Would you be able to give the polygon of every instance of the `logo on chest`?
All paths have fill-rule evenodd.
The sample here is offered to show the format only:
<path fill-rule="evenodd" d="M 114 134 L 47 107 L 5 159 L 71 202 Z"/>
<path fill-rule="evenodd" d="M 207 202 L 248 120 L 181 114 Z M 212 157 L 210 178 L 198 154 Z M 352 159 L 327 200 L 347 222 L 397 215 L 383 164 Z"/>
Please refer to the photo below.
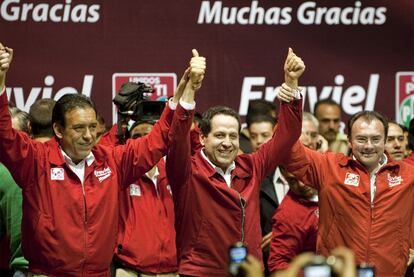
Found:
<path fill-rule="evenodd" d="M 98 178 L 99 182 L 101 182 L 105 180 L 106 179 L 111 176 L 112 173 L 110 168 L 108 167 L 101 170 L 95 170 L 94 173 L 97 178 Z"/>
<path fill-rule="evenodd" d="M 140 186 L 136 184 L 131 184 L 130 187 L 130 196 L 140 196 L 142 195 Z"/>
<path fill-rule="evenodd" d="M 389 174 L 388 173 L 387 180 L 388 178 L 388 183 L 389 187 L 393 187 L 401 184 L 403 180 L 401 176 L 392 176 Z"/>
<path fill-rule="evenodd" d="M 62 168 L 51 168 L 51 180 L 64 180 L 64 169 Z"/>
<path fill-rule="evenodd" d="M 360 176 L 356 174 L 352 173 L 346 173 L 345 179 L 344 182 L 345 185 L 355 186 L 359 186 L 360 178 Z"/>

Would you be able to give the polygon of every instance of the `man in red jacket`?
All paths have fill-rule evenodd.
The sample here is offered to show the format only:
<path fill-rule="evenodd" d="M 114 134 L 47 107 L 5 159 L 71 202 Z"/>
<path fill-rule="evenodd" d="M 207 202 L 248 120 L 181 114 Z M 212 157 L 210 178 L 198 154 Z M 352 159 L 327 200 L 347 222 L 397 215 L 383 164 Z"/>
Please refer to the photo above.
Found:
<path fill-rule="evenodd" d="M 177 277 L 176 234 L 174 226 L 174 207 L 172 193 L 165 169 L 165 163 L 162 158 L 157 165 L 125 190 L 121 191 L 120 216 L 120 226 L 118 244 L 115 255 L 115 261 L 117 265 L 116 277 L 152 276 L 165 277 Z M 201 85 L 197 85 L 194 89 L 192 85 L 187 87 L 187 83 L 200 83 L 204 76 L 205 66 L 205 58 L 196 54 L 190 61 L 190 70 L 185 73 L 177 89 L 178 94 L 186 93 L 185 98 L 189 90 L 198 89 Z M 153 127 L 151 122 L 145 121 L 132 125 L 130 132 L 131 138 L 138 138 L 148 135 Z M 180 101 L 180 106 L 192 104 L 194 99 L 190 99 L 192 103 Z"/>
<path fill-rule="evenodd" d="M 12 59 L 13 50 L 0 44 L 0 161 L 6 165 L 16 181 L 22 188 L 23 198 L 22 243 L 23 253 L 29 262 L 29 272 L 51 276 L 107 276 L 117 240 L 118 222 L 118 195 L 120 187 L 125 187 L 132 183 L 154 166 L 167 151 L 168 133 L 173 114 L 172 110 L 167 107 L 151 133 L 147 136 L 136 140 L 131 140 L 124 145 L 117 147 L 107 147 L 96 144 L 96 112 L 93 104 L 89 98 L 76 94 L 66 95 L 59 99 L 54 107 L 52 119 L 55 138 L 45 143 L 39 143 L 12 129 L 10 115 L 7 108 L 8 101 L 5 91 L 5 78 Z"/>
<path fill-rule="evenodd" d="M 190 139 L 189 135 L 191 123 L 179 124 L 189 116 L 179 105 L 170 130 L 170 143 L 167 158 L 167 172 L 173 191 L 176 216 L 177 248 L 179 260 L 179 274 L 195 276 L 227 276 L 228 256 L 228 247 L 238 241 L 244 242 L 252 255 L 262 260 L 259 208 L 259 196 L 260 184 L 264 177 L 271 173 L 286 155 L 288 150 L 301 135 L 301 101 L 296 100 L 291 104 L 282 104 L 279 117 L 280 121 L 273 138 L 253 154 L 244 154 L 237 156 L 239 145 L 240 123 L 238 113 L 227 107 L 214 107 L 206 111 L 200 124 L 200 141 L 204 147 L 191 158 Z M 285 65 L 285 80 L 292 88 L 297 88 L 298 80 L 305 68 L 303 61 L 290 50 Z"/>
<path fill-rule="evenodd" d="M 385 142 L 387 135 L 388 123 L 382 115 L 373 111 L 363 111 L 354 115 L 348 122 L 348 134 L 349 142 L 352 152 L 349 156 L 329 152 L 322 154 L 304 147 L 298 142 L 292 150 L 291 157 L 287 162 L 288 171 L 293 173 L 303 182 L 318 189 L 320 217 L 317 244 L 317 252 L 326 256 L 331 250 L 339 246 L 345 246 L 353 250 L 358 263 L 367 263 L 375 265 L 377 276 L 403 276 L 405 271 L 408 258 L 413 210 L 414 177 L 411 166 L 402 161 L 392 161 L 384 154 Z"/>

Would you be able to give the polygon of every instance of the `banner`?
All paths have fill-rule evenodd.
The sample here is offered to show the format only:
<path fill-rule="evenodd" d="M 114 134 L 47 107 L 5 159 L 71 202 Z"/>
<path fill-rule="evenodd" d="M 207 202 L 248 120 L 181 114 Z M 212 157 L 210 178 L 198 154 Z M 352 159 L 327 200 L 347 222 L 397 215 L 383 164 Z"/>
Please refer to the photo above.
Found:
<path fill-rule="evenodd" d="M 10 100 L 26 112 L 36 99 L 47 97 L 57 99 L 66 93 L 81 93 L 89 96 L 96 102 L 98 110 L 110 126 L 115 119 L 112 99 L 121 81 L 133 76 L 154 81 L 159 77 L 158 90 L 164 96 L 170 96 L 177 82 L 188 65 L 193 47 L 207 58 L 207 71 L 203 86 L 197 96 L 197 110 L 201 112 L 214 105 L 228 105 L 245 116 L 250 100 L 263 98 L 273 102 L 277 87 L 283 83 L 283 65 L 289 46 L 302 58 L 308 68 L 299 82 L 304 94 L 304 109 L 312 112 L 315 101 L 330 97 L 342 106 L 344 122 L 353 114 L 362 110 L 377 110 L 406 124 L 413 115 L 413 92 L 412 88 L 414 67 L 414 0 L 386 1 L 348 1 L 342 0 L 320 1 L 270 0 L 172 1 L 105 1 L 91 0 L 87 1 L 61 0 L 56 1 L 6 0 L 0 2 L 0 41 L 15 50 L 15 57 L 8 75 L 7 92 Z"/>

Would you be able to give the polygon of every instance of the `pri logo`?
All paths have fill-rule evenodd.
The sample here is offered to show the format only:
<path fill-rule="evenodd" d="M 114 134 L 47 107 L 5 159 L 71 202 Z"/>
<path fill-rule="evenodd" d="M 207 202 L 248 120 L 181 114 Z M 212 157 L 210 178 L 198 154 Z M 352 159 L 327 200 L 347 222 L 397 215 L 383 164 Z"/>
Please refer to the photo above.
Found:
<path fill-rule="evenodd" d="M 62 168 L 51 168 L 51 180 L 64 180 L 64 169 Z"/>
<path fill-rule="evenodd" d="M 140 186 L 136 184 L 131 184 L 130 187 L 130 196 L 140 196 L 142 195 Z"/>
<path fill-rule="evenodd" d="M 114 98 L 123 83 L 130 82 L 141 82 L 152 86 L 154 89 L 153 93 L 147 95 L 150 100 L 165 100 L 169 98 L 167 97 L 173 96 L 177 81 L 177 77 L 175 73 L 114 73 L 112 79 L 112 98 Z M 113 123 L 117 122 L 116 106 L 113 103 Z"/>
<path fill-rule="evenodd" d="M 346 185 L 357 186 L 359 185 L 360 176 L 356 174 L 352 173 L 346 173 L 344 184 Z"/>
<path fill-rule="evenodd" d="M 396 118 L 398 122 L 409 128 L 409 123 L 412 118 L 414 118 L 414 72 L 397 72 L 396 77 Z"/>

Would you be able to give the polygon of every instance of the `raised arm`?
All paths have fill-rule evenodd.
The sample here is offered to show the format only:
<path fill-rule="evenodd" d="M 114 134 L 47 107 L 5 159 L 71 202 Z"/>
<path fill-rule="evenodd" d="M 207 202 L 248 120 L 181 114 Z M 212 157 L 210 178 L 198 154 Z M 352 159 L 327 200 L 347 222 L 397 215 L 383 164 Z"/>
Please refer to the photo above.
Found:
<path fill-rule="evenodd" d="M 12 128 L 12 123 L 10 113 L 9 113 L 7 96 L 5 92 L 6 75 L 10 67 L 13 57 L 13 49 L 3 46 L 0 42 L 0 162 L 2 163 L 8 168 L 14 179 L 20 186 L 24 186 L 27 182 L 23 181 L 32 178 L 36 157 L 35 158 L 36 151 L 35 147 L 36 143 L 30 139 L 28 135 L 17 131 Z"/>
<path fill-rule="evenodd" d="M 167 157 L 167 163 L 166 167 L 169 180 L 173 190 L 173 194 L 175 197 L 179 197 L 181 188 L 185 186 L 185 182 L 191 173 L 191 154 L 190 131 L 192 121 L 193 113 L 186 110 L 182 107 L 182 104 L 187 103 L 194 103 L 195 95 L 196 91 L 200 89 L 206 68 L 206 62 L 204 57 L 200 57 L 197 51 L 193 49 L 193 58 L 191 59 L 190 66 L 189 78 L 182 96 L 173 121 L 169 136 L 169 149 Z"/>
<path fill-rule="evenodd" d="M 256 168 L 259 175 L 263 178 L 271 173 L 288 155 L 290 149 L 299 138 L 301 133 L 302 109 L 302 101 L 300 98 L 300 93 L 296 99 L 298 80 L 305 70 L 305 65 L 301 58 L 295 55 L 292 49 L 289 48 L 284 67 L 285 79 L 285 84 L 283 85 L 284 93 L 278 93 L 284 97 L 278 96 L 281 103 L 279 114 L 279 121 L 276 127 L 271 140 L 262 146 L 260 148 L 256 153 L 252 154 L 254 159 L 258 160 Z"/>

